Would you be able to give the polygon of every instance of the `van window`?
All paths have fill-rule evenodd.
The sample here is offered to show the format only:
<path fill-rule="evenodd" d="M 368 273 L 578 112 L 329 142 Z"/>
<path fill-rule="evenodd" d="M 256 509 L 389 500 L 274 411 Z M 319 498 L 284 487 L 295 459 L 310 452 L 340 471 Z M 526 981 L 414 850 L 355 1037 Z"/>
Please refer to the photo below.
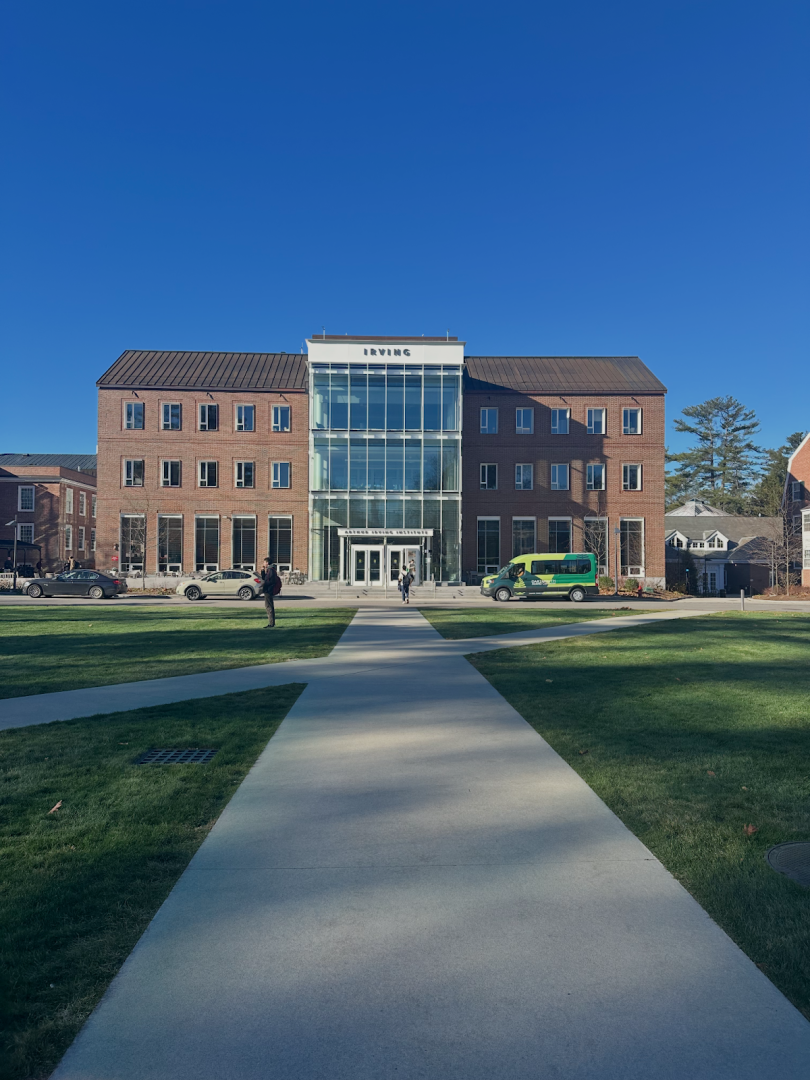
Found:
<path fill-rule="evenodd" d="M 531 563 L 531 573 L 535 575 L 541 575 L 545 573 L 544 566 L 545 565 L 542 561 L 536 560 Z"/>

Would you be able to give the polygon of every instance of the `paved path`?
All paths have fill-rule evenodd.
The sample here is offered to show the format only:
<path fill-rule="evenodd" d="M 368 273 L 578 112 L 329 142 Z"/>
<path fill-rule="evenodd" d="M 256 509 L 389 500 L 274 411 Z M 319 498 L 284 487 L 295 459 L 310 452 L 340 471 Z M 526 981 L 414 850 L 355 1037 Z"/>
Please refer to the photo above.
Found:
<path fill-rule="evenodd" d="M 181 878 L 56 1072 L 52 1080 L 598 1080 L 805 1080 L 810 1052 L 810 1026 L 585 784 L 462 657 L 456 643 L 445 643 L 417 612 L 360 611 L 331 658 L 340 678 L 316 678 L 307 687 Z"/>

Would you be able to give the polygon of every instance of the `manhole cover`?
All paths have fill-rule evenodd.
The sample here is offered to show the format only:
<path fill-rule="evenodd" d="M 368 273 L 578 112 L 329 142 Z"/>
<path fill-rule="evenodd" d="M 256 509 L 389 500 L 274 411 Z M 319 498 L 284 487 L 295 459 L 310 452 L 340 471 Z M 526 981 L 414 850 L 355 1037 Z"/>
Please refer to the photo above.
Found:
<path fill-rule="evenodd" d="M 135 764 L 139 765 L 148 764 L 171 764 L 208 763 L 218 751 L 214 749 L 201 749 L 197 748 L 185 749 L 171 748 L 173 749 L 151 749 L 136 760 Z"/>
<path fill-rule="evenodd" d="M 810 842 L 788 842 L 773 847 L 768 850 L 765 857 L 772 869 L 801 885 L 810 888 Z"/>

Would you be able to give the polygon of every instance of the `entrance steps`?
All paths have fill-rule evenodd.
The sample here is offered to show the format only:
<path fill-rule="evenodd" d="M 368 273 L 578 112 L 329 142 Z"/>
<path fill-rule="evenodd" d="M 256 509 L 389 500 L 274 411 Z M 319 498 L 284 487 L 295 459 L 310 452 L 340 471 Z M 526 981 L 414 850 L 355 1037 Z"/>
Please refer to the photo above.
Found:
<path fill-rule="evenodd" d="M 398 600 L 400 595 L 394 583 L 389 587 L 353 586 L 338 582 L 308 582 L 303 585 L 284 585 L 281 596 L 307 595 L 313 598 L 354 600 Z M 463 584 L 448 585 L 443 583 L 428 582 L 410 589 L 410 599 L 415 602 L 430 600 L 471 600 L 480 599 L 480 590 L 476 587 L 469 587 Z"/>

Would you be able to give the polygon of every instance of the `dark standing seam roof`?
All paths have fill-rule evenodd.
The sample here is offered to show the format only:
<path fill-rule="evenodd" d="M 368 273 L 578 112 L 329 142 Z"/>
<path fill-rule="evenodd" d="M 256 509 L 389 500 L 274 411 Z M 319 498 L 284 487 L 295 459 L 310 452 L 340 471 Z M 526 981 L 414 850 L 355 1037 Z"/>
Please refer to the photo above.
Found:
<path fill-rule="evenodd" d="M 89 474 L 95 474 L 97 466 L 97 455 L 25 454 L 16 454 L 6 453 L 0 455 L 0 468 L 20 466 L 45 467 L 62 467 Z"/>
<path fill-rule="evenodd" d="M 531 393 L 666 393 L 666 388 L 638 357 L 465 357 L 465 390 L 470 391 L 515 391 Z"/>
<path fill-rule="evenodd" d="M 306 356 L 300 354 L 154 351 L 126 350 L 96 383 L 99 387 L 146 388 L 245 389 L 267 390 L 272 389 L 307 390 Z"/>

